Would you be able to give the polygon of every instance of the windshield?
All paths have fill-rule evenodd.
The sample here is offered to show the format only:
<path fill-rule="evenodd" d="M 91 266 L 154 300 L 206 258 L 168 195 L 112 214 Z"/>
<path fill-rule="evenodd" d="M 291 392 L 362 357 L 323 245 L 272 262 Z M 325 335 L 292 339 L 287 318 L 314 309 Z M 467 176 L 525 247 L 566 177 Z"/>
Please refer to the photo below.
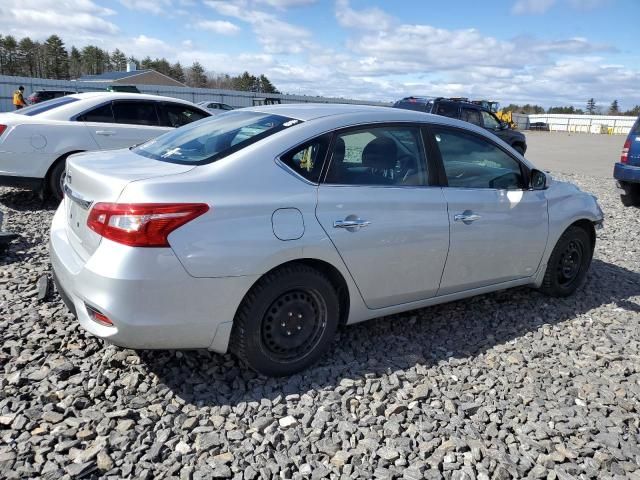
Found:
<path fill-rule="evenodd" d="M 66 97 L 62 97 L 49 100 L 18 110 L 12 113 L 21 115 L 32 116 L 40 114 L 70 103 L 80 100 L 78 98 L 70 97 Z"/>
<path fill-rule="evenodd" d="M 258 112 L 243 112 L 234 111 L 198 121 L 158 137 L 132 149 L 137 154 L 158 160 L 174 163 L 198 165 L 213 162 L 271 135 L 301 122 L 301 121 L 281 116 Z"/>

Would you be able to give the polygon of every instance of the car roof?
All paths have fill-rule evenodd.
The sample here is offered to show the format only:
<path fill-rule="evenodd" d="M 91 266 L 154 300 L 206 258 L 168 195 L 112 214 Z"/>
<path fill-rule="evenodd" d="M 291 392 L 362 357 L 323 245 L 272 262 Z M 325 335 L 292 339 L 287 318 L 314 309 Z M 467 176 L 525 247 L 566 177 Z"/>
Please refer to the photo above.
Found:
<path fill-rule="evenodd" d="M 157 95 L 139 93 L 125 92 L 96 91 L 98 92 L 75 93 L 69 96 L 82 100 L 87 99 L 102 99 L 106 101 L 109 100 L 149 100 L 160 101 L 158 100 L 175 101 L 181 103 L 192 104 L 192 103 L 182 99 Z"/>
<path fill-rule="evenodd" d="M 425 113 L 408 110 L 391 108 L 391 106 L 377 106 L 354 104 L 328 104 L 306 103 L 304 104 L 285 104 L 261 106 L 249 107 L 242 110 L 274 114 L 292 118 L 304 121 L 308 121 L 320 118 L 327 117 L 349 116 L 355 114 L 364 114 L 368 113 L 375 117 L 378 121 L 382 120 L 407 121 L 424 120 Z"/>

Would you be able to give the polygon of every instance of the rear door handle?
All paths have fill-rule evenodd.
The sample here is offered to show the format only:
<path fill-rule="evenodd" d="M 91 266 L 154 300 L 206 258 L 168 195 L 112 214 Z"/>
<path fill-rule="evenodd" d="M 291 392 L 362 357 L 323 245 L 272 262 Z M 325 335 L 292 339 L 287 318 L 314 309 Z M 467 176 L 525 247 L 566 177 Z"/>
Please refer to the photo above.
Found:
<path fill-rule="evenodd" d="M 108 136 L 115 135 L 116 133 L 115 131 L 103 130 L 98 130 L 95 132 L 97 135 Z"/>
<path fill-rule="evenodd" d="M 340 220 L 334 221 L 334 228 L 344 228 L 350 231 L 355 231 L 367 226 L 371 224 L 371 222 L 359 218 L 354 220 Z"/>
<path fill-rule="evenodd" d="M 467 225 L 470 224 L 475 221 L 481 219 L 480 215 L 476 214 L 469 210 L 465 210 L 463 213 L 457 214 L 454 215 L 454 221 L 460 221 Z"/>

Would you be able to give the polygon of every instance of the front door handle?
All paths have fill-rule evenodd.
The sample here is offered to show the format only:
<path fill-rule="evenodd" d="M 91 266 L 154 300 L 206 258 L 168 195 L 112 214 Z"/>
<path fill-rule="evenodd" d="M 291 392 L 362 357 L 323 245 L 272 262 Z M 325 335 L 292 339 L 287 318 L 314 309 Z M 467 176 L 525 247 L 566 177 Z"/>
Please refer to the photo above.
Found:
<path fill-rule="evenodd" d="M 334 228 L 344 228 L 350 231 L 356 231 L 371 224 L 371 222 L 358 218 L 351 220 L 340 220 L 334 221 Z"/>
<path fill-rule="evenodd" d="M 103 130 L 99 130 L 95 132 L 97 135 L 108 136 L 115 135 L 116 133 L 115 131 Z"/>
<path fill-rule="evenodd" d="M 460 221 L 467 225 L 468 225 L 475 221 L 480 219 L 481 217 L 480 215 L 476 214 L 469 210 L 465 210 L 463 213 L 454 215 L 454 221 Z"/>

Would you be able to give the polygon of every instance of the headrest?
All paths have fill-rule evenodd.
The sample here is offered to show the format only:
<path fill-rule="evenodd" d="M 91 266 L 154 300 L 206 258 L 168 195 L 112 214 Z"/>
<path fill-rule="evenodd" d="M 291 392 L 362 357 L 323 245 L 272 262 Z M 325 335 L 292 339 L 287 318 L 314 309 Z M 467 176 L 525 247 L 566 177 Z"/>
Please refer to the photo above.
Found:
<path fill-rule="evenodd" d="M 387 170 L 395 168 L 397 160 L 397 148 L 394 141 L 387 137 L 379 137 L 368 143 L 364 149 L 362 156 L 362 165 L 370 168 Z"/>
<path fill-rule="evenodd" d="M 332 162 L 337 163 L 341 163 L 344 161 L 346 150 L 345 142 L 342 137 L 337 137 L 335 141 L 333 151 Z"/>

